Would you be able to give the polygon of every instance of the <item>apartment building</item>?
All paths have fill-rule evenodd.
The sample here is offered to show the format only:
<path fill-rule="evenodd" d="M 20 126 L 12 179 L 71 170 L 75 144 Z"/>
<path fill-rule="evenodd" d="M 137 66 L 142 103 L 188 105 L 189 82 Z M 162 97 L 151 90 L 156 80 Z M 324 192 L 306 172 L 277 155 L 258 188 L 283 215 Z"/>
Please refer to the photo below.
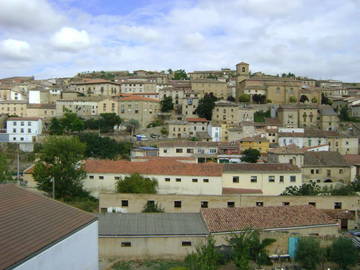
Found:
<path fill-rule="evenodd" d="M 77 82 L 72 84 L 72 88 L 77 92 L 81 93 L 87 96 L 113 96 L 118 94 L 122 91 L 119 84 L 114 82 L 101 79 L 87 79 L 81 82 Z"/>
<path fill-rule="evenodd" d="M 98 111 L 99 102 L 103 101 L 106 97 L 96 96 L 92 96 L 88 97 L 79 97 L 74 100 L 57 100 L 56 103 L 56 116 L 58 117 L 62 117 L 66 111 L 70 111 L 75 113 L 79 116 L 86 117 L 94 116 L 99 114 Z"/>
<path fill-rule="evenodd" d="M 21 101 L 7 100 L 3 100 L 5 101 L 0 101 L 0 114 L 16 115 L 17 116 L 23 117 L 27 116 L 27 111 L 26 113 L 27 105 L 27 101 Z"/>
<path fill-rule="evenodd" d="M 204 155 L 216 157 L 219 152 L 219 142 L 211 142 L 189 141 L 171 141 L 169 142 L 163 142 L 159 144 L 159 157 L 191 157 Z"/>
<path fill-rule="evenodd" d="M 222 99 L 226 99 L 231 94 L 227 85 L 226 81 L 220 81 L 212 79 L 204 79 L 202 80 L 191 80 L 191 88 L 193 91 L 201 96 L 204 96 L 205 94 L 209 94 L 211 93 L 218 98 Z"/>
<path fill-rule="evenodd" d="M 254 117 L 255 109 L 250 106 L 243 106 L 233 102 L 227 101 L 216 101 L 214 106 L 212 120 L 218 123 L 224 123 L 230 126 L 238 125 L 242 122 L 254 122 Z"/>
<path fill-rule="evenodd" d="M 42 133 L 43 125 L 41 118 L 21 117 L 12 117 L 7 119 L 7 129 L 6 131 L 9 136 L 9 142 L 14 143 L 33 143 L 36 139 L 36 137 Z"/>
<path fill-rule="evenodd" d="M 261 153 L 267 153 L 269 149 L 269 141 L 264 137 L 260 135 L 252 137 L 247 137 L 240 139 L 240 149 L 243 151 L 250 149 L 255 149 L 259 151 Z"/>
<path fill-rule="evenodd" d="M 145 127 L 149 124 L 157 119 L 158 114 L 160 111 L 160 104 L 159 100 L 155 99 L 131 95 L 133 96 L 124 97 L 119 99 L 119 117 L 125 120 L 129 120 L 133 119 L 138 121 L 141 127 Z"/>
<path fill-rule="evenodd" d="M 120 83 L 121 87 L 121 93 L 143 93 L 158 92 L 157 86 L 156 82 L 152 82 L 145 80 L 128 80 Z"/>
<path fill-rule="evenodd" d="M 45 119 L 47 118 L 48 119 L 56 116 L 56 105 L 54 104 L 28 104 L 26 109 L 27 117 L 37 117 Z"/>

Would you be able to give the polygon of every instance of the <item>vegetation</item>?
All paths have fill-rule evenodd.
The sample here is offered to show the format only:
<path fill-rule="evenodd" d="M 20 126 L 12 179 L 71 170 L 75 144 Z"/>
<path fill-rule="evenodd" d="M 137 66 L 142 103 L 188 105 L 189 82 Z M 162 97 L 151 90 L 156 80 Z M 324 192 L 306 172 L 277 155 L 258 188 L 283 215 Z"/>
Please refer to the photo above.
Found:
<path fill-rule="evenodd" d="M 289 102 L 292 103 L 296 103 L 297 102 L 297 98 L 294 96 L 290 96 L 289 98 Z"/>
<path fill-rule="evenodd" d="M 269 118 L 271 115 L 270 110 L 266 111 L 256 111 L 254 114 L 254 122 L 265 122 L 265 118 Z"/>
<path fill-rule="evenodd" d="M 49 129 L 49 133 L 52 135 L 58 135 L 69 134 L 82 131 L 85 127 L 85 124 L 83 120 L 76 115 L 78 114 L 67 111 L 62 118 L 52 118 L 50 124 Z"/>
<path fill-rule="evenodd" d="M 266 102 L 266 95 L 256 94 L 255 93 L 252 97 L 253 102 L 259 104 L 265 104 Z"/>
<path fill-rule="evenodd" d="M 317 103 L 318 101 L 316 97 L 313 97 L 311 100 L 312 103 Z"/>
<path fill-rule="evenodd" d="M 33 175 L 34 179 L 37 183 L 39 189 L 52 194 L 53 181 L 55 181 L 55 198 L 60 198 L 66 200 L 70 200 L 76 197 L 87 197 L 88 193 L 83 190 L 82 181 L 86 174 L 79 162 L 83 160 L 86 147 L 85 143 L 81 143 L 78 137 L 56 137 L 52 136 L 52 137 L 47 138 L 40 151 L 38 160 L 35 164 Z"/>
<path fill-rule="evenodd" d="M 234 102 L 236 101 L 234 97 L 232 96 L 228 96 L 227 99 L 227 101 Z"/>
<path fill-rule="evenodd" d="M 321 104 L 333 105 L 332 104 L 333 102 L 328 97 L 323 94 L 325 93 L 322 93 L 321 96 Z"/>
<path fill-rule="evenodd" d="M 241 94 L 239 98 L 239 102 L 247 102 L 245 103 L 250 102 L 250 95 L 246 94 Z"/>
<path fill-rule="evenodd" d="M 112 159 L 125 158 L 123 159 L 129 158 L 132 144 L 128 142 L 118 142 L 113 139 L 106 137 L 102 137 L 97 134 L 93 133 L 82 133 L 78 135 L 81 142 L 86 144 L 86 149 L 84 155 L 86 158 L 90 157 L 104 159 Z"/>
<path fill-rule="evenodd" d="M 114 126 L 120 125 L 123 121 L 122 120 L 119 116 L 114 113 L 102 113 L 99 118 L 96 119 L 92 118 L 85 121 L 85 128 L 87 129 L 94 130 L 98 130 L 102 133 L 114 132 Z"/>
<path fill-rule="evenodd" d="M 170 97 L 164 97 L 162 101 L 161 99 L 160 106 L 161 108 L 161 112 L 168 112 L 173 110 L 174 109 L 174 105 L 172 99 L 172 97 L 168 96 Z"/>
<path fill-rule="evenodd" d="M 305 95 L 301 95 L 300 99 L 298 100 L 302 103 L 309 102 L 309 98 Z"/>
<path fill-rule="evenodd" d="M 266 248 L 277 240 L 273 239 L 267 238 L 260 240 L 260 232 L 256 230 L 248 229 L 240 234 L 234 234 L 228 241 L 232 249 L 232 259 L 238 269 L 245 269 L 250 270 L 250 261 L 255 262 L 259 267 L 262 265 L 270 265 L 272 264 L 268 256 Z"/>
<path fill-rule="evenodd" d="M 127 128 L 127 129 L 130 133 L 131 134 L 135 134 L 136 128 L 137 130 L 140 126 L 140 125 L 139 121 L 134 119 L 130 119 L 130 120 L 124 123 Z"/>
<path fill-rule="evenodd" d="M 165 123 L 161 120 L 158 119 L 152 122 L 147 125 L 147 129 L 148 128 L 156 127 L 161 126 Z"/>
<path fill-rule="evenodd" d="M 135 173 L 128 176 L 127 176 L 123 179 L 119 179 L 116 183 L 116 192 L 121 193 L 136 193 L 153 194 L 157 193 L 157 191 L 158 183 L 156 179 L 152 179 L 147 177 L 144 177 L 137 173 Z"/>
<path fill-rule="evenodd" d="M 160 213 L 164 212 L 164 209 L 156 202 L 150 202 L 148 201 L 144 206 L 144 208 L 142 212 L 145 213 Z"/>
<path fill-rule="evenodd" d="M 206 243 L 197 247 L 195 252 L 191 254 L 186 257 L 185 262 L 187 269 L 192 270 L 214 270 L 218 269 L 220 259 L 220 255 L 217 250 L 215 246 L 215 240 L 211 237 L 209 237 Z"/>
<path fill-rule="evenodd" d="M 160 133 L 164 136 L 168 135 L 168 129 L 166 127 L 162 127 L 160 131 Z"/>
<path fill-rule="evenodd" d="M 259 158 L 261 154 L 260 153 L 257 149 L 250 149 L 252 148 L 245 150 L 242 153 L 241 161 L 251 163 L 256 163 Z"/>
<path fill-rule="evenodd" d="M 150 261 L 141 261 L 143 262 L 135 261 L 130 261 L 126 262 L 122 261 L 115 263 L 112 267 L 113 270 L 188 270 L 184 265 L 184 263 L 180 261 L 160 260 L 152 260 Z"/>
<path fill-rule="evenodd" d="M 9 164 L 8 160 L 6 156 L 3 152 L 0 152 L 0 183 L 9 182 L 9 181 L 13 181 L 13 179 L 11 175 L 11 173 L 9 169 Z"/>
<path fill-rule="evenodd" d="M 172 71 L 173 79 L 176 80 L 189 80 L 189 79 L 185 70 L 181 69 L 177 70 L 173 72 Z"/>
<path fill-rule="evenodd" d="M 294 74 L 290 72 L 289 73 L 285 74 L 287 73 L 282 73 L 281 77 L 284 78 L 296 78 L 295 74 Z"/>
<path fill-rule="evenodd" d="M 357 248 L 353 245 L 352 240 L 348 238 L 341 237 L 334 240 L 330 248 L 329 256 L 329 260 L 337 264 L 339 268 L 340 269 L 347 270 L 350 266 L 354 266 L 358 262 L 359 256 L 359 254 Z"/>
<path fill-rule="evenodd" d="M 197 106 L 196 113 L 197 113 L 199 117 L 206 118 L 207 120 L 211 120 L 212 118 L 212 112 L 215 106 L 215 103 L 217 99 L 212 93 L 208 94 L 204 94 L 206 95 L 201 99 L 199 101 L 198 108 Z"/>
<path fill-rule="evenodd" d="M 360 192 L 360 180 L 358 179 L 346 185 L 341 186 L 336 188 L 332 187 L 325 187 L 321 188 L 320 186 L 313 182 L 309 183 L 305 183 L 298 187 L 299 186 L 291 186 L 287 187 L 281 195 L 297 196 L 301 196 L 326 195 L 337 196 L 356 195 L 357 192 Z"/>
<path fill-rule="evenodd" d="M 298 244 L 296 253 L 295 257 L 295 261 L 299 263 L 304 269 L 312 270 L 316 270 L 316 266 L 320 264 L 321 260 L 321 251 L 320 244 L 319 240 L 318 240 L 313 237 L 303 237 L 305 238 L 300 238 Z"/>

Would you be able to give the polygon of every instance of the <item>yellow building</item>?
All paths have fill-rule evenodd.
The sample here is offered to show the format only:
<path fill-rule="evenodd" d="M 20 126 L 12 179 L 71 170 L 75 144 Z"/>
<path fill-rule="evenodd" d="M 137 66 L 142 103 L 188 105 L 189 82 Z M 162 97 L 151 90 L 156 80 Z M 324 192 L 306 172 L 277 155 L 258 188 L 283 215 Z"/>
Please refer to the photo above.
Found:
<path fill-rule="evenodd" d="M 26 113 L 27 106 L 27 102 L 25 101 L 6 100 L 4 101 L 0 101 L 0 114 L 4 114 L 21 116 L 22 117 L 27 116 L 27 111 Z"/>
<path fill-rule="evenodd" d="M 229 89 L 227 85 L 226 81 L 220 81 L 212 79 L 207 79 L 203 80 L 192 80 L 191 83 L 191 89 L 196 93 L 202 96 L 206 94 L 210 94 L 211 93 L 218 98 L 226 99 L 229 95 L 230 97 Z"/>
<path fill-rule="evenodd" d="M 121 91 L 120 84 L 114 82 L 101 79 L 85 79 L 84 81 L 75 83 L 74 82 L 72 86 L 75 91 L 83 94 L 89 96 L 113 96 L 119 94 Z"/>
<path fill-rule="evenodd" d="M 265 137 L 257 136 L 253 137 L 246 137 L 241 139 L 240 142 L 240 147 L 241 151 L 243 151 L 249 149 L 255 149 L 259 151 L 261 153 L 267 153 L 269 149 L 269 143 Z"/>

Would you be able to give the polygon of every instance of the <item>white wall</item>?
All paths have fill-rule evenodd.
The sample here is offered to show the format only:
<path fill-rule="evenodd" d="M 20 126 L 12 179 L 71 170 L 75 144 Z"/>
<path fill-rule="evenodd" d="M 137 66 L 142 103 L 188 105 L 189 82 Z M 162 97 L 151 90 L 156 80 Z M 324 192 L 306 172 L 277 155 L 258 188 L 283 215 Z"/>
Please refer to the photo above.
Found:
<path fill-rule="evenodd" d="M 98 221 L 96 221 L 58 243 L 45 250 L 36 256 L 26 261 L 13 270 L 98 270 Z"/>
<path fill-rule="evenodd" d="M 40 104 L 41 102 L 40 95 L 40 91 L 36 90 L 30 90 L 29 93 L 29 104 Z"/>

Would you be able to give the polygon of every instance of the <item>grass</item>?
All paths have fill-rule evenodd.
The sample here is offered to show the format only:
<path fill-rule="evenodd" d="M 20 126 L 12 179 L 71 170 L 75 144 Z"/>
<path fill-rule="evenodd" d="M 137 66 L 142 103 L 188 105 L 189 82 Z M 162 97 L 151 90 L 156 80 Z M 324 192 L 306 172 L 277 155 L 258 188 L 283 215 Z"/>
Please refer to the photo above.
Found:
<path fill-rule="evenodd" d="M 180 261 L 157 260 L 150 260 L 148 261 L 144 261 L 140 262 L 136 261 L 120 262 L 115 263 L 112 268 L 114 270 L 167 270 L 184 270 L 188 269 L 184 267 L 184 263 Z"/>
<path fill-rule="evenodd" d="M 77 198 L 75 199 L 70 201 L 66 200 L 67 201 L 60 200 L 63 202 L 72 206 L 88 212 L 97 213 L 98 211 L 99 206 L 99 202 L 97 199 L 89 198 Z"/>

